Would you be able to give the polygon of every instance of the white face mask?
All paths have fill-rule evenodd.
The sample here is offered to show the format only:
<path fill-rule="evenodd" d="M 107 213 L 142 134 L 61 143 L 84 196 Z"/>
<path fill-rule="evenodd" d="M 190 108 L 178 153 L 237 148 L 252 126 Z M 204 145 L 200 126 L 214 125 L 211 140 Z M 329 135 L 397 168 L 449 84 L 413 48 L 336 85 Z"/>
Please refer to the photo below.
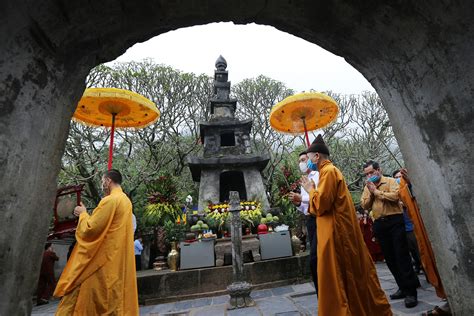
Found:
<path fill-rule="evenodd" d="M 101 183 L 101 187 L 102 191 L 104 194 L 106 196 L 110 194 L 110 185 L 106 182 L 107 181 L 103 179 Z"/>
<path fill-rule="evenodd" d="M 300 170 L 303 174 L 307 172 L 308 169 L 307 164 L 306 162 L 300 162 L 299 164 L 299 168 Z"/>

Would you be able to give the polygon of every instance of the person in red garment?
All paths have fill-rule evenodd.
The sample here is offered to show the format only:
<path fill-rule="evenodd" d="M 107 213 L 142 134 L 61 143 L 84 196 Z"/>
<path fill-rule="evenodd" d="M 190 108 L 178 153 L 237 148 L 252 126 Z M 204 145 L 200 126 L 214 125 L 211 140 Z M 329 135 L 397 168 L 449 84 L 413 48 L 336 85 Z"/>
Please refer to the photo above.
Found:
<path fill-rule="evenodd" d="M 364 241 L 374 262 L 383 261 L 384 257 L 380 246 L 377 242 L 374 236 L 373 231 L 373 222 L 369 215 L 367 211 L 363 211 L 365 212 L 359 220 L 359 224 L 363 235 Z"/>
<path fill-rule="evenodd" d="M 49 303 L 50 298 L 56 285 L 56 280 L 54 274 L 54 265 L 59 259 L 54 251 L 51 243 L 46 243 L 44 248 L 45 248 L 43 255 L 37 292 L 37 305 L 41 305 Z"/>

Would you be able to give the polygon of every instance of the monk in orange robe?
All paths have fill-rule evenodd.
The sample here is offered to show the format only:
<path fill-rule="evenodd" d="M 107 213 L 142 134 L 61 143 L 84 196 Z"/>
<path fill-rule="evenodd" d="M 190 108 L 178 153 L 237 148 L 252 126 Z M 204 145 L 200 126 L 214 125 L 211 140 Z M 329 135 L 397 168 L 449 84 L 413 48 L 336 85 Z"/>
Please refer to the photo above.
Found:
<path fill-rule="evenodd" d="M 318 307 L 319 315 L 326 316 L 370 316 L 375 315 L 379 316 L 392 315 L 391 309 L 384 292 L 381 288 L 374 264 L 366 247 L 356 216 L 355 208 L 342 173 L 328 160 L 329 152 L 320 134 L 307 150 L 308 158 L 308 167 L 315 171 L 317 165 L 320 175 L 317 190 L 313 183 L 306 178 L 302 177 L 302 185 L 310 194 L 310 212 L 316 216 L 318 230 L 317 235 L 318 240 L 317 253 L 319 259 L 317 268 L 319 293 L 318 298 Z"/>
<path fill-rule="evenodd" d="M 77 242 L 58 283 L 53 296 L 63 297 L 55 315 L 139 315 L 133 239 L 132 208 L 131 202 L 121 189 L 122 176 L 117 170 L 111 169 L 105 173 L 102 179 L 102 187 L 107 196 L 102 199 L 96 208 L 90 216 L 83 205 L 75 208 L 74 212 L 79 218 L 76 234 Z"/>
<path fill-rule="evenodd" d="M 407 209 L 408 214 L 414 225 L 414 231 L 420 253 L 420 257 L 427 281 L 435 288 L 437 296 L 444 300 L 447 297 L 442 284 L 437 268 L 433 250 L 420 213 L 416 200 L 412 194 L 410 188 L 410 182 L 407 171 L 406 169 L 401 169 L 394 177 L 400 179 L 399 195 L 401 200 Z M 426 315 L 451 315 L 449 307 L 447 303 L 445 306 L 437 307 L 433 310 L 427 313 Z"/>

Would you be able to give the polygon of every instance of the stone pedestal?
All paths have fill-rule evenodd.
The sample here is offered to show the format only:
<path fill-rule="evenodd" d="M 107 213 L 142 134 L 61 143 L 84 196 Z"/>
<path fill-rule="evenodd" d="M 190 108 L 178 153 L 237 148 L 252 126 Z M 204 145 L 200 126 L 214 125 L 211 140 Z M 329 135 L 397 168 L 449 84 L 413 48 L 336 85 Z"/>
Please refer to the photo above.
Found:
<path fill-rule="evenodd" d="M 261 260 L 260 249 L 260 241 L 256 237 L 256 235 L 252 235 L 248 236 L 244 236 L 242 240 L 242 252 L 251 251 L 254 261 L 257 262 Z M 230 238 L 226 238 L 224 239 L 218 239 L 215 246 L 216 266 L 224 266 L 224 255 L 227 253 L 232 253 L 232 243 Z"/>
<path fill-rule="evenodd" d="M 235 282 L 230 285 L 227 289 L 231 297 L 229 303 L 228 309 L 244 308 L 251 306 L 255 306 L 255 302 L 250 296 L 251 291 L 253 286 L 249 283 L 244 281 L 245 282 Z"/>

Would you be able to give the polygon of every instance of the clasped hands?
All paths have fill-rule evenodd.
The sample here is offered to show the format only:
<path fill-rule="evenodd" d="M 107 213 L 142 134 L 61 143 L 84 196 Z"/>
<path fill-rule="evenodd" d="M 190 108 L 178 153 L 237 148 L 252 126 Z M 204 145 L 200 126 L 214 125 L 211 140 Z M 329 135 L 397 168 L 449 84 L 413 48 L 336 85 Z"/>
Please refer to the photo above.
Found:
<path fill-rule="evenodd" d="M 374 193 L 375 193 L 375 192 L 377 189 L 376 185 L 372 182 L 368 182 L 366 183 L 367 189 L 370 191 L 368 192 Z"/>
<path fill-rule="evenodd" d="M 301 184 L 304 189 L 309 193 L 310 191 L 315 189 L 315 183 L 306 176 L 302 176 L 301 179 Z"/>

